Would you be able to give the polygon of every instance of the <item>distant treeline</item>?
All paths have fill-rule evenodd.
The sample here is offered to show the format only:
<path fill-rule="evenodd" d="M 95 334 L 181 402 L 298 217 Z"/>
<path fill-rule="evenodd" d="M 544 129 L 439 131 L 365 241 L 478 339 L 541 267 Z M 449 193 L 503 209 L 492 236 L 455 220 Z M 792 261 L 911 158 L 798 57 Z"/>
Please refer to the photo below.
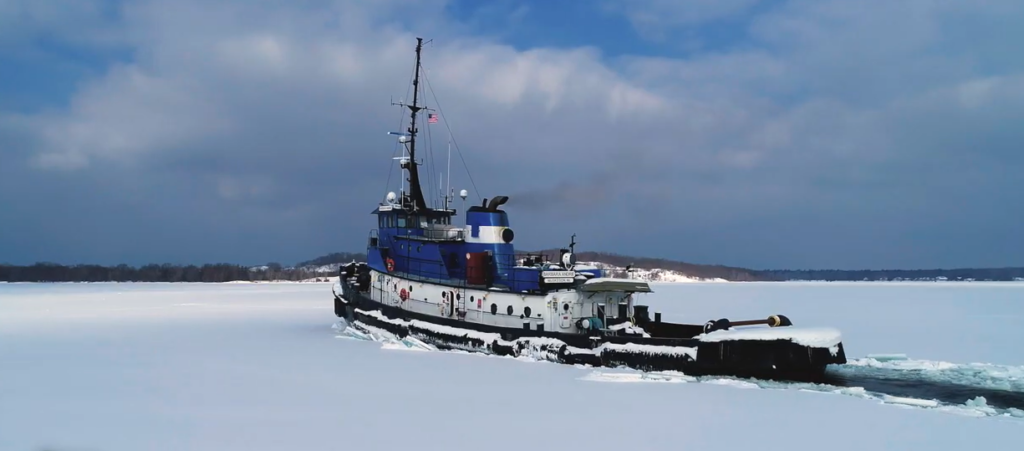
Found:
<path fill-rule="evenodd" d="M 253 267 L 234 264 L 208 264 L 200 266 L 193 265 L 151 264 L 136 268 L 126 265 L 109 266 L 91 265 L 64 265 L 52 263 L 39 263 L 28 266 L 0 265 L 0 281 L 17 282 L 210 282 L 286 280 L 304 280 L 337 275 L 336 266 L 353 261 L 366 262 L 365 253 L 338 252 L 325 255 L 287 268 L 275 262 Z M 577 253 L 577 261 L 599 262 L 619 267 L 631 266 L 640 269 L 661 269 L 674 271 L 700 278 L 719 278 L 731 281 L 780 281 L 803 280 L 828 281 L 898 280 L 1001 281 L 1024 280 L 1024 268 L 964 268 L 958 269 L 886 270 L 756 270 L 718 265 L 703 265 L 664 259 L 626 256 L 612 253 L 586 251 Z M 540 253 L 553 260 L 558 258 L 558 249 L 528 252 Z M 325 272 L 316 271 L 320 267 L 332 267 Z"/>
<path fill-rule="evenodd" d="M 311 260 L 298 263 L 295 267 L 319 266 L 323 266 L 347 263 L 353 261 L 362 262 L 366 261 L 366 253 L 358 253 L 338 252 L 325 255 Z"/>
<path fill-rule="evenodd" d="M 810 280 L 823 281 L 841 281 L 918 280 L 979 281 L 1005 281 L 1024 280 L 1024 267 L 1010 267 L 1006 268 L 969 268 L 947 269 L 897 270 L 780 270 L 750 271 L 758 280 L 775 281 Z"/>
<path fill-rule="evenodd" d="M 109 266 L 91 265 L 86 264 L 69 266 L 51 263 L 38 263 L 28 266 L 0 265 L 0 281 L 16 282 L 200 282 L 260 281 L 277 280 L 301 280 L 334 275 L 328 273 L 320 274 L 308 269 L 284 268 L 279 264 L 273 263 L 266 265 L 265 269 L 251 269 L 245 266 L 230 264 L 208 264 L 200 266 L 191 265 L 151 264 L 136 268 L 126 265 Z"/>

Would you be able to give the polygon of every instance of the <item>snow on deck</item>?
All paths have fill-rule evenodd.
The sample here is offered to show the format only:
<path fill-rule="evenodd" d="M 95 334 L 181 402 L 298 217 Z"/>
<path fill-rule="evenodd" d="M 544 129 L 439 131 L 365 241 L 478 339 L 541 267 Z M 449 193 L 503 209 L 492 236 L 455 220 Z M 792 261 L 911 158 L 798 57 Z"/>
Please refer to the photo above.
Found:
<path fill-rule="evenodd" d="M 838 345 L 842 338 L 840 331 L 830 327 L 805 327 L 788 326 L 784 327 L 765 327 L 737 328 L 729 330 L 719 330 L 694 337 L 704 342 L 714 342 L 738 340 L 789 340 L 800 345 L 812 347 L 827 348 Z"/>

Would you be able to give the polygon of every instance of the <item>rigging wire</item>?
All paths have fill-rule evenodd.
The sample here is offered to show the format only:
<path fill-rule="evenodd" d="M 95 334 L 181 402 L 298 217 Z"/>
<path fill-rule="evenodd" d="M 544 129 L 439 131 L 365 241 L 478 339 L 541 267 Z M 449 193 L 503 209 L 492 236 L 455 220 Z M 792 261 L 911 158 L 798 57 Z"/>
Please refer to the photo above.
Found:
<path fill-rule="evenodd" d="M 443 111 L 425 72 L 423 75 L 427 87 L 434 98 L 434 102 L 437 106 L 437 110 L 441 119 L 443 120 L 448 131 L 450 139 L 463 163 L 465 169 L 476 194 L 477 194 L 478 199 L 482 200 L 479 189 L 477 187 L 470 171 L 455 139 L 448 122 L 444 117 Z"/>
<path fill-rule="evenodd" d="M 429 109 L 425 108 L 424 109 L 427 113 L 427 120 L 423 122 L 425 125 L 425 129 L 427 140 L 427 146 L 426 146 L 428 158 L 425 158 L 426 162 L 425 168 L 427 172 L 427 183 L 430 194 L 431 201 L 435 206 L 430 208 L 436 208 L 436 193 L 434 185 L 434 180 L 432 175 L 436 167 L 433 150 L 431 129 L 429 121 Z M 425 77 L 426 71 L 421 64 L 420 68 L 423 75 Z M 425 92 L 423 92 L 425 98 Z"/>
<path fill-rule="evenodd" d="M 389 169 L 384 191 L 387 192 L 390 184 L 391 177 L 394 171 L 394 158 L 397 156 L 399 148 L 402 148 L 404 154 L 404 144 L 395 139 L 395 147 L 393 151 L 391 163 L 389 163 Z M 409 92 L 412 88 L 412 81 L 415 76 L 415 63 L 414 66 L 413 71 L 410 75 L 407 85 L 407 90 L 404 97 L 408 98 Z M 400 108 L 400 118 L 397 131 L 401 134 L 406 111 L 404 108 Z M 401 194 L 401 189 L 397 191 Z M 400 197 L 398 202 L 402 202 Z M 404 104 L 404 99 L 402 101 Z"/>

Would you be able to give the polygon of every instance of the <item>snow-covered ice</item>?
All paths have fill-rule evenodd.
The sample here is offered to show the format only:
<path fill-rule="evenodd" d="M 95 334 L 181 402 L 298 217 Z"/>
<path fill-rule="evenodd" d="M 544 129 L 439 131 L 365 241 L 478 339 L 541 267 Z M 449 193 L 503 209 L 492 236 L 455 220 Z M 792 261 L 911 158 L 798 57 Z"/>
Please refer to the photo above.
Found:
<path fill-rule="evenodd" d="M 954 407 L 926 399 L 873 395 L 863 388 L 781 383 L 573 366 L 455 352 L 429 352 L 433 347 L 413 339 L 395 340 L 383 331 L 359 338 L 333 315 L 328 284 L 1 284 L 0 289 L 0 449 L 109 450 L 337 449 L 354 450 L 566 449 L 703 449 L 812 450 L 911 449 L 946 450 L 1008 448 L 1024 437 L 1024 417 L 976 398 Z M 1015 391 L 1024 390 L 1024 329 L 1024 285 L 991 283 L 958 284 L 910 283 L 693 283 L 654 285 L 655 293 L 639 297 L 667 320 L 701 324 L 710 319 L 760 319 L 776 313 L 786 314 L 797 326 L 837 328 L 851 362 L 842 372 L 904 371 L 927 380 L 954 381 Z"/>

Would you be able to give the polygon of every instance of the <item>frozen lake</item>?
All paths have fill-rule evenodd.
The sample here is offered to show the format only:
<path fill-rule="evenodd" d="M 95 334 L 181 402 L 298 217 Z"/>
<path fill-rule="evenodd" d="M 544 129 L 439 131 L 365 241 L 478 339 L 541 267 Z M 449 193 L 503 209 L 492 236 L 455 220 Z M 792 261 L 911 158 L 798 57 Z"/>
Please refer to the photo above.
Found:
<path fill-rule="evenodd" d="M 757 383 L 721 378 L 696 380 L 477 355 L 408 350 L 399 344 L 362 341 L 338 335 L 328 284 L 0 284 L 0 450 L 109 450 L 338 449 L 349 450 L 588 449 L 933 450 L 1011 447 L 1024 437 L 1024 410 L 993 407 L 980 400 L 954 405 L 884 399 L 854 388 Z M 924 380 L 948 380 L 1017 393 L 1024 392 L 1024 283 L 712 283 L 655 285 L 656 293 L 640 297 L 668 320 L 751 319 L 782 312 L 799 325 L 836 327 L 843 331 L 846 351 L 853 364 L 837 371 L 899 371 Z M 872 354 L 906 354 L 906 359 L 891 362 L 865 358 Z"/>

